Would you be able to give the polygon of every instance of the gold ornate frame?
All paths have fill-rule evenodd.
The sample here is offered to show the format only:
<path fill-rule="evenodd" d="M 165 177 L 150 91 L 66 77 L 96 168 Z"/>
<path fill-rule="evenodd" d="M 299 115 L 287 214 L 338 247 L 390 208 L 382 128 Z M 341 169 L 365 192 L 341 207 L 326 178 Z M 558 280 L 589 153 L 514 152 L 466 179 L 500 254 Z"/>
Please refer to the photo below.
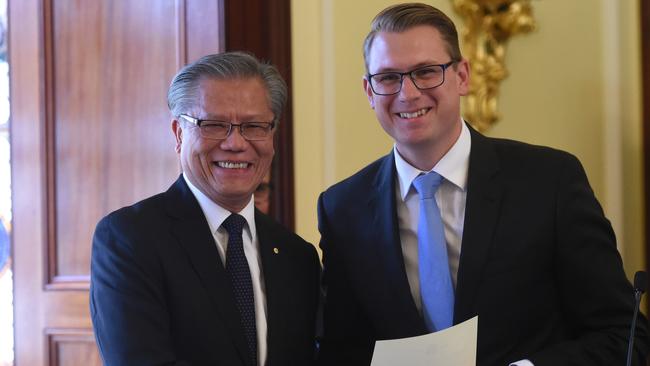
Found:
<path fill-rule="evenodd" d="M 527 33 L 535 29 L 536 24 L 532 14 L 532 7 L 529 0 L 451 0 L 455 10 L 463 19 L 465 27 L 461 32 L 463 43 L 463 52 L 470 62 L 472 73 L 469 93 L 464 99 L 464 115 L 470 123 L 480 131 L 485 131 L 500 119 L 498 111 L 498 101 L 500 82 L 509 75 L 505 63 L 505 56 L 507 41 L 514 35 Z"/>

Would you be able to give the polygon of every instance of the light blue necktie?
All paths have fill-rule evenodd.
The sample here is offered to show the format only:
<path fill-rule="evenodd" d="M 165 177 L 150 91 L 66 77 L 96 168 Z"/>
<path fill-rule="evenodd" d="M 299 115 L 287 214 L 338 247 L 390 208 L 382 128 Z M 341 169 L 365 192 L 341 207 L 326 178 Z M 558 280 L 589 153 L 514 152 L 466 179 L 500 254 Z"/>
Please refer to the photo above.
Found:
<path fill-rule="evenodd" d="M 443 225 L 440 213 L 434 195 L 442 181 L 442 177 L 434 172 L 419 176 L 413 181 L 413 185 L 419 194 L 420 198 L 420 209 L 418 225 L 418 261 L 420 289 L 422 304 L 422 311 L 426 326 L 432 332 L 444 329 L 453 325 L 454 292 L 449 269 L 448 257 Z"/>

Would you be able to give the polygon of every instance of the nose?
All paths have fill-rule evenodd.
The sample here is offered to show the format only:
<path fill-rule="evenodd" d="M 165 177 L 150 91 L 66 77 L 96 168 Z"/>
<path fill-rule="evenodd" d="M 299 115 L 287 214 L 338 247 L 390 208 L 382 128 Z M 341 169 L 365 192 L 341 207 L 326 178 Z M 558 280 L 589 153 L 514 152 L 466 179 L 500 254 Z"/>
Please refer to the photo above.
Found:
<path fill-rule="evenodd" d="M 416 86 L 412 79 L 407 75 L 405 75 L 402 81 L 402 85 L 401 89 L 399 93 L 400 99 L 404 100 L 408 100 L 416 98 L 420 96 L 421 92 Z"/>
<path fill-rule="evenodd" d="M 223 150 L 232 151 L 241 151 L 245 150 L 249 143 L 241 134 L 239 126 L 232 126 L 232 128 L 229 135 L 222 141 L 220 145 Z"/>

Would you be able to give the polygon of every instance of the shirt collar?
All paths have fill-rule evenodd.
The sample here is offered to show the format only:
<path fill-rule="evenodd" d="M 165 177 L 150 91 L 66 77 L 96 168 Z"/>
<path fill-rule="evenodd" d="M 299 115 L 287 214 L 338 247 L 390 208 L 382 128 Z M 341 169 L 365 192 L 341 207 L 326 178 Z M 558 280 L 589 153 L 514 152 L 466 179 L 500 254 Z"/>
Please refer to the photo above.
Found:
<path fill-rule="evenodd" d="M 190 182 L 185 173 L 183 173 L 183 177 L 189 188 L 197 200 L 205 216 L 211 231 L 214 234 L 220 228 L 222 223 L 233 213 L 222 207 L 216 203 Z M 256 230 L 254 216 L 254 202 L 251 194 L 251 197 L 248 203 L 241 211 L 237 213 L 244 217 L 248 225 L 248 235 L 253 243 L 256 239 Z"/>
<path fill-rule="evenodd" d="M 461 118 L 462 126 L 460 136 L 451 148 L 431 170 L 434 171 L 459 188 L 464 191 L 466 188 L 469 162 L 469 158 L 471 147 L 471 137 L 469 129 Z M 403 201 L 409 192 L 413 180 L 420 174 L 429 172 L 424 172 L 414 167 L 405 160 L 399 153 L 395 144 L 393 149 L 400 190 L 400 195 Z"/>

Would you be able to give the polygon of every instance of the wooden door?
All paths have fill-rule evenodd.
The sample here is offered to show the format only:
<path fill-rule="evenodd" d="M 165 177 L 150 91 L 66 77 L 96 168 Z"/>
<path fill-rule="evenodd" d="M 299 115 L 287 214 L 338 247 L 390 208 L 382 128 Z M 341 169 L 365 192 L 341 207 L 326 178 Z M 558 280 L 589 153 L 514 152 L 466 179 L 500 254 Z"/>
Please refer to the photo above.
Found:
<path fill-rule="evenodd" d="M 223 50 L 223 0 L 9 0 L 11 131 L 13 194 L 13 246 L 15 290 L 15 361 L 17 366 L 48 365 L 101 365 L 90 323 L 88 304 L 90 243 L 95 224 L 106 213 L 166 189 L 179 173 L 166 103 L 166 91 L 171 78 L 181 65 L 202 55 Z"/>

